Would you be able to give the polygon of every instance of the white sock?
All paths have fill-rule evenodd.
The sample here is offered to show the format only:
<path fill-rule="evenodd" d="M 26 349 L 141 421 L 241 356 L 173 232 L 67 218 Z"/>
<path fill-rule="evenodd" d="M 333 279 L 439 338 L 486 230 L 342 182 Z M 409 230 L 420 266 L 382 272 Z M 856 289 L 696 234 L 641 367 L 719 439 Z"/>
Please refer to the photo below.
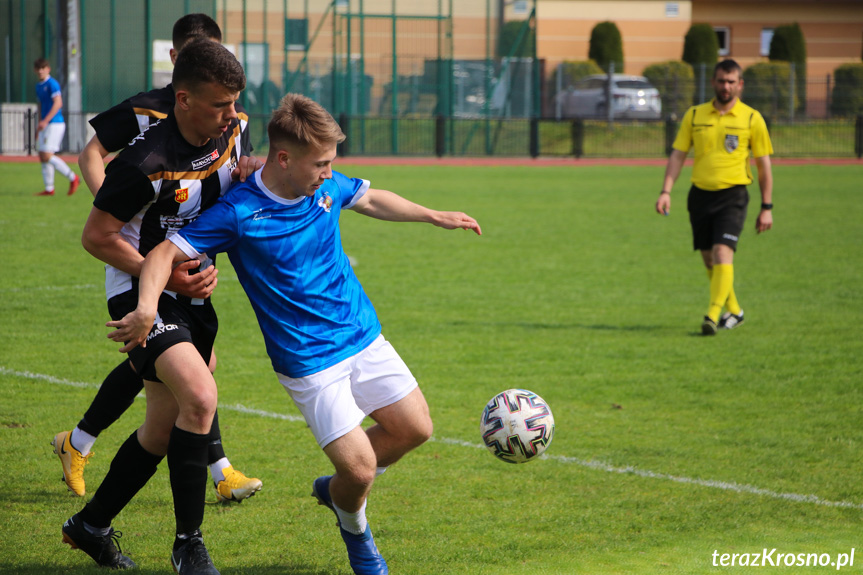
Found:
<path fill-rule="evenodd" d="M 333 505 L 339 518 L 341 528 L 348 532 L 360 535 L 366 532 L 367 525 L 367 521 L 365 513 L 366 505 L 366 501 L 364 501 L 360 509 L 354 513 L 350 513 L 343 510 L 334 504 Z"/>
<path fill-rule="evenodd" d="M 54 191 L 54 173 L 55 169 L 53 165 L 49 162 L 43 162 L 41 165 L 43 180 L 46 191 Z"/>
<path fill-rule="evenodd" d="M 381 475 L 387 471 L 388 467 L 377 467 L 376 470 L 376 477 L 377 477 Z"/>
<path fill-rule="evenodd" d="M 89 454 L 97 438 L 77 427 L 71 431 L 70 444 L 81 453 L 82 457 Z"/>
<path fill-rule="evenodd" d="M 224 457 L 213 463 L 208 465 L 211 475 L 215 484 L 218 485 L 219 482 L 225 480 L 224 469 L 225 469 L 231 466 L 229 460 L 225 457 Z"/>
<path fill-rule="evenodd" d="M 75 174 L 67 164 L 60 158 L 53 154 L 49 160 L 49 161 L 62 175 L 71 181 L 75 180 Z"/>

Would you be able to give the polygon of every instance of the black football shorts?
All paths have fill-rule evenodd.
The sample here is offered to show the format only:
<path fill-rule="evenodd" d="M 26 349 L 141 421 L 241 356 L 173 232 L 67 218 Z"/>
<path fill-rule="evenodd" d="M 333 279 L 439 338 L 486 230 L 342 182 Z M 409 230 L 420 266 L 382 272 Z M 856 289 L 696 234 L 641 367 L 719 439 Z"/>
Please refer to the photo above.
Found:
<path fill-rule="evenodd" d="M 717 191 L 706 191 L 692 185 L 689 193 L 687 203 L 693 235 L 693 250 L 711 250 L 714 244 L 724 244 L 735 250 L 744 226 L 749 199 L 749 195 L 746 187 L 741 185 Z"/>
<path fill-rule="evenodd" d="M 146 347 L 136 346 L 128 355 L 137 373 L 148 381 L 160 381 L 156 375 L 155 362 L 161 353 L 178 343 L 189 342 L 195 346 L 205 363 L 209 364 L 214 342 L 218 328 L 218 319 L 209 297 L 200 305 L 193 304 L 191 299 L 181 296 L 174 298 L 164 293 L 159 298 L 157 321 L 148 335 Z M 138 291 L 134 289 L 109 299 L 108 304 L 109 312 L 113 320 L 119 320 L 138 306 Z M 202 300 L 193 300 L 197 303 Z"/>

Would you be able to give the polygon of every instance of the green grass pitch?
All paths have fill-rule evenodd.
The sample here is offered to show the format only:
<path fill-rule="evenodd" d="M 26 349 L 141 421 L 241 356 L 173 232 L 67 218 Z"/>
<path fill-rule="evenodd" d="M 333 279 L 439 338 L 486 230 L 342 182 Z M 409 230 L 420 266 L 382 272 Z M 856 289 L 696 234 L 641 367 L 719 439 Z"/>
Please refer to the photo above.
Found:
<path fill-rule="evenodd" d="M 863 566 L 863 255 L 863 166 L 775 166 L 775 229 L 758 237 L 754 232 L 757 186 L 735 264 L 735 286 L 748 321 L 740 329 L 707 339 L 698 335 L 708 296 L 706 274 L 691 247 L 685 202 L 688 168 L 675 188 L 671 216 L 661 218 L 652 211 L 663 172 L 659 167 L 351 167 L 347 160 L 336 168 L 434 208 L 465 211 L 480 220 L 483 237 L 421 225 L 378 222 L 347 211 L 342 217 L 343 243 L 382 320 L 384 331 L 420 381 L 435 419 L 435 437 L 377 480 L 368 508 L 369 520 L 394 575 L 750 573 L 753 567 L 713 566 L 724 553 L 748 557 L 775 549 L 762 573 L 836 572 L 836 566 L 789 568 L 781 564 L 786 554 L 837 558 L 856 549 L 854 573 Z M 42 187 L 38 164 L 0 164 L 0 440 L 4 474 L 0 491 L 0 574 L 100 573 L 88 557 L 61 544 L 61 523 L 85 504 L 67 492 L 49 442 L 56 432 L 75 426 L 105 375 L 122 357 L 107 336 L 102 266 L 82 249 L 79 238 L 92 201 L 85 187 L 72 197 L 33 198 Z M 271 370 L 256 321 L 226 257 L 219 257 L 220 282 L 213 299 L 222 324 L 216 344 L 222 429 L 227 453 L 236 467 L 263 480 L 264 490 L 243 505 L 207 505 L 204 528 L 207 544 L 222 575 L 349 575 L 350 568 L 331 514 L 310 497 L 312 480 L 331 468 Z M 480 446 L 479 417 L 488 398 L 509 387 L 531 388 L 550 403 L 558 429 L 545 459 L 518 466 L 502 463 Z M 168 560 L 174 525 L 166 464 L 115 521 L 123 548 L 147 575 L 170 572 Z M 145 401 L 140 398 L 123 418 L 101 436 L 85 475 L 89 494 L 96 489 L 120 443 L 142 422 Z"/>

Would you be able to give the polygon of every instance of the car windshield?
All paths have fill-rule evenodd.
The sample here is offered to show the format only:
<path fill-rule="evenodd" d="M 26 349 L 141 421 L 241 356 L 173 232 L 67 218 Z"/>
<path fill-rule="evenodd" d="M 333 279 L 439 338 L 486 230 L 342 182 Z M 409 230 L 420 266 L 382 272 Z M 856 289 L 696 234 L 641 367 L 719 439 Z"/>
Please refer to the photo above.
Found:
<path fill-rule="evenodd" d="M 616 82 L 617 88 L 632 89 L 649 89 L 654 87 L 651 84 L 645 81 L 639 80 L 621 80 Z"/>

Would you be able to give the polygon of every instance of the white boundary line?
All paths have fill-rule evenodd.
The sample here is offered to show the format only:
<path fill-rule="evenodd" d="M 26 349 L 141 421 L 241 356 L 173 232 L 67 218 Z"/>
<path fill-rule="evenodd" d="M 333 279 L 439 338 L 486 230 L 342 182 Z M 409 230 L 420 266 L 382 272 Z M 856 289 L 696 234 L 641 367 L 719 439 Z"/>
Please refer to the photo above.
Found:
<path fill-rule="evenodd" d="M 543 454 L 540 458 L 571 464 L 608 473 L 635 476 L 734 492 L 829 507 L 856 509 L 863 509 L 863 504 L 846 501 L 829 501 L 815 495 L 805 495 L 793 493 L 783 493 L 748 485 L 722 481 L 691 478 L 639 469 L 633 466 L 619 467 L 593 460 L 587 460 L 565 456 Z M 0 374 L 47 382 L 54 384 L 82 388 L 99 389 L 99 384 L 72 381 L 47 375 L 15 370 L 0 366 Z M 220 409 L 255 415 L 261 417 L 296 422 L 305 422 L 302 416 L 283 414 L 250 408 L 237 404 L 232 405 L 219 405 Z M 478 449 L 487 449 L 483 444 L 448 438 L 432 437 L 431 441 L 445 444 Z"/>

